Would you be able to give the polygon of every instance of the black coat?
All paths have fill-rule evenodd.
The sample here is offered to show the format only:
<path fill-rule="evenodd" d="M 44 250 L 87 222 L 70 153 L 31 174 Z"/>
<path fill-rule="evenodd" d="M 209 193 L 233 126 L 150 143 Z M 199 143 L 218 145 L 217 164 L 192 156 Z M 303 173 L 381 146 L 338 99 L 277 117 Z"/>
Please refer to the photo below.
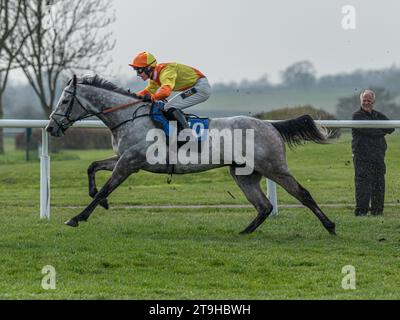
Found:
<path fill-rule="evenodd" d="M 396 129 L 392 128 L 365 128 L 361 129 L 357 128 L 352 128 L 352 150 L 353 154 L 357 159 L 365 161 L 383 163 L 387 146 L 386 141 L 384 136 L 391 133 Z M 385 115 L 373 109 L 371 113 L 367 112 L 360 108 L 359 110 L 353 113 L 352 120 L 390 120 Z"/>

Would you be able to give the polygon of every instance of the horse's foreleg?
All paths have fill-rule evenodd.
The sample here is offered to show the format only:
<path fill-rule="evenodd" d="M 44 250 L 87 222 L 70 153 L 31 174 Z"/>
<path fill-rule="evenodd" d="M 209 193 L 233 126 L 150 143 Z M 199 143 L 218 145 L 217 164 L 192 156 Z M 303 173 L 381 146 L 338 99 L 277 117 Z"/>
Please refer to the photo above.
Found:
<path fill-rule="evenodd" d="M 248 201 L 253 204 L 256 209 L 258 214 L 254 220 L 249 224 L 247 228 L 242 231 L 241 234 L 245 234 L 250 233 L 256 230 L 264 221 L 268 217 L 271 212 L 273 208 L 270 202 L 261 189 L 260 182 L 262 175 L 256 172 L 250 175 L 236 175 L 234 167 L 230 167 L 230 172 L 234 179 L 237 184 L 245 195 Z"/>
<path fill-rule="evenodd" d="M 270 176 L 270 178 L 279 184 L 289 193 L 301 202 L 305 206 L 309 208 L 316 216 L 331 235 L 336 235 L 335 229 L 335 225 L 323 212 L 319 207 L 308 191 L 298 183 L 294 177 L 288 173 Z"/>
<path fill-rule="evenodd" d="M 98 191 L 96 187 L 95 176 L 96 172 L 100 171 L 101 170 L 106 170 L 111 171 L 114 169 L 117 162 L 119 158 L 119 156 L 113 156 L 113 157 L 106 159 L 92 162 L 92 164 L 88 167 L 87 172 L 88 176 L 89 194 L 93 199 L 98 192 Z M 99 204 L 106 209 L 110 208 L 109 207 L 108 204 L 107 199 L 103 199 Z"/>
<path fill-rule="evenodd" d="M 133 173 L 138 171 L 140 167 L 132 164 L 129 159 L 120 158 L 122 159 L 119 159 L 111 176 L 108 180 L 100 190 L 95 196 L 93 200 L 80 214 L 72 218 L 65 222 L 65 224 L 75 227 L 79 225 L 79 221 L 86 221 L 97 206 L 101 201 L 105 199 L 123 182 Z"/>

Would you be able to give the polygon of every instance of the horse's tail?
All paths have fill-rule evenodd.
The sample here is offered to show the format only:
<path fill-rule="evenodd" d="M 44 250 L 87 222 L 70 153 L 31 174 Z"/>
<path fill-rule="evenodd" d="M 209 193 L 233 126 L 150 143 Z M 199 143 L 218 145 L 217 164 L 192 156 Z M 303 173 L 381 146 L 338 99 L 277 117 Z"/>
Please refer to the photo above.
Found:
<path fill-rule="evenodd" d="M 329 135 L 328 131 L 323 128 L 319 129 L 313 119 L 308 115 L 303 115 L 298 118 L 275 122 L 271 123 L 278 131 L 281 135 L 283 139 L 290 147 L 302 144 L 305 141 L 312 141 L 316 143 L 323 144 L 329 143 L 328 139 Z"/>

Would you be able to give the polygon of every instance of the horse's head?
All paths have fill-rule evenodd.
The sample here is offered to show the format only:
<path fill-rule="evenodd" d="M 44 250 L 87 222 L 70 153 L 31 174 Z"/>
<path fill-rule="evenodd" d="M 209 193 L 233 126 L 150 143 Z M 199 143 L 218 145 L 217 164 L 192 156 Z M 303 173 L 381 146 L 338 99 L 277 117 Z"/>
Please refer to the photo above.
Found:
<path fill-rule="evenodd" d="M 72 80 L 69 81 L 63 91 L 57 104 L 55 109 L 50 116 L 50 121 L 45 130 L 50 133 L 52 136 L 59 137 L 63 135 L 68 128 L 72 126 L 74 122 L 85 118 L 91 115 L 90 111 L 82 104 L 81 100 L 77 97 L 76 93 L 77 89 L 77 79 L 75 75 L 74 75 Z"/>

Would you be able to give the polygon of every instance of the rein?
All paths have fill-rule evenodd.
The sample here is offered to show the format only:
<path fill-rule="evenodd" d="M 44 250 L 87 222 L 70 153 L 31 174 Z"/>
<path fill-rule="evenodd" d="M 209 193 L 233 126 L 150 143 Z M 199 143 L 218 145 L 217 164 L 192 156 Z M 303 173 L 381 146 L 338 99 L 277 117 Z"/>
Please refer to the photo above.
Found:
<path fill-rule="evenodd" d="M 130 102 L 132 103 L 123 104 L 112 107 L 110 107 L 106 109 L 101 112 L 102 114 L 106 114 L 123 108 L 131 106 L 137 104 L 144 102 L 142 101 L 138 100 L 140 101 Z"/>
<path fill-rule="evenodd" d="M 123 104 L 112 107 L 110 107 L 94 115 L 103 114 L 107 114 L 127 107 L 141 103 L 143 103 L 143 101 L 139 100 L 140 101 L 130 102 L 132 103 Z M 110 127 L 111 132 L 118 128 L 124 124 L 128 122 L 133 121 L 138 118 L 149 116 L 151 115 L 149 114 L 145 114 L 137 116 L 136 113 L 142 108 L 146 107 L 147 105 L 145 104 L 143 105 L 138 107 L 134 112 L 131 119 L 126 120 L 111 128 Z"/>
<path fill-rule="evenodd" d="M 143 106 L 139 106 L 134 112 L 131 119 L 128 119 L 109 129 L 112 131 L 113 131 L 118 128 L 124 124 L 128 122 L 130 122 L 142 117 L 146 117 L 150 116 L 150 113 L 146 114 L 138 115 L 136 115 L 137 111 L 141 109 L 142 108 L 146 107 L 148 105 L 141 105 Z"/>

